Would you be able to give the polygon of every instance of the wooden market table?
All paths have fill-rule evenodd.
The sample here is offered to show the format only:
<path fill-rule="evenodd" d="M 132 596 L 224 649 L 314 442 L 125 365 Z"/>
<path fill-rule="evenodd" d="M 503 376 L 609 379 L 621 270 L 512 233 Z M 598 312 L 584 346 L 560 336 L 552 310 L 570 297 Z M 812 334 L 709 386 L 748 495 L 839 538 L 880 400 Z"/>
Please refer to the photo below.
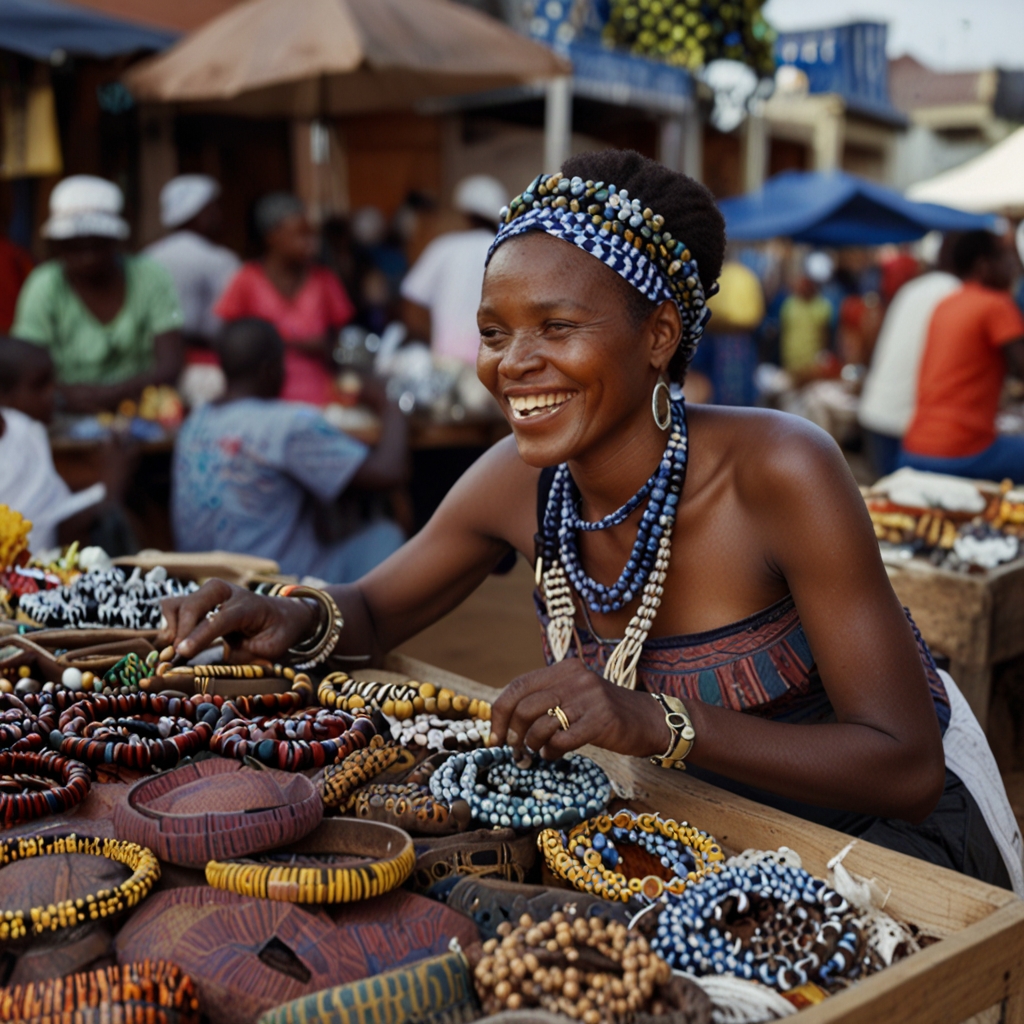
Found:
<path fill-rule="evenodd" d="M 950 672 L 984 728 L 987 721 L 994 666 L 998 663 L 1024 654 L 1024 559 L 1018 559 L 982 573 L 961 573 L 935 567 L 924 559 L 914 558 L 898 563 L 886 561 L 886 568 L 893 587 L 901 602 L 909 608 L 925 640 L 934 651 L 950 659 Z"/>
<path fill-rule="evenodd" d="M 941 940 L 797 1015 L 801 1024 L 960 1024 L 975 1014 L 998 1007 L 990 1019 L 1005 1024 L 1024 1024 L 1024 901 L 1004 890 L 860 840 L 842 863 L 851 871 L 876 881 L 890 893 L 885 910 Z M 583 751 L 600 764 L 633 808 L 688 821 L 712 833 L 730 853 L 750 848 L 766 850 L 786 845 L 798 852 L 806 869 L 819 878 L 827 878 L 827 862 L 851 841 L 848 836 L 731 794 L 681 773 L 662 770 L 643 761 L 588 747 Z M 495 690 L 403 655 L 390 655 L 386 667 L 403 677 L 433 682 L 469 695 L 493 700 Z M 368 671 L 368 677 L 381 678 L 381 672 Z"/>

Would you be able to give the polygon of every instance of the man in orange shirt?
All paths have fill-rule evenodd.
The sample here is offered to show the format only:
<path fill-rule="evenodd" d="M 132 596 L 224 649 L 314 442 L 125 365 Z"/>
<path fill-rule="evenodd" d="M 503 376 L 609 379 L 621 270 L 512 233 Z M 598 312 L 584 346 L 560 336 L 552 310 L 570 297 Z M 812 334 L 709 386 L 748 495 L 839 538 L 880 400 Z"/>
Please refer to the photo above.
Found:
<path fill-rule="evenodd" d="M 965 285 L 938 304 L 932 317 L 920 369 L 916 410 L 904 438 L 900 464 L 918 469 L 983 479 L 1024 481 L 1024 436 L 997 436 L 995 425 L 1003 383 L 1008 372 L 1024 380 L 1024 320 L 1009 292 L 1013 277 L 1012 255 L 1002 240 L 985 230 L 963 234 L 953 249 L 954 269 Z"/>

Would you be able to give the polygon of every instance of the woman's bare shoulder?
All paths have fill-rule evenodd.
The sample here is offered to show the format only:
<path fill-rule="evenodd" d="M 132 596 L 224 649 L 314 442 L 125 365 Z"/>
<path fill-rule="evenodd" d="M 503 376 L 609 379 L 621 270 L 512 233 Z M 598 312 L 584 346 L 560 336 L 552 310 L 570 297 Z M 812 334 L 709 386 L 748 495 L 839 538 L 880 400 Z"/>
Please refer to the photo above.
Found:
<path fill-rule="evenodd" d="M 793 500 L 802 502 L 838 493 L 856 497 L 857 489 L 842 451 L 829 434 L 808 420 L 777 410 L 704 406 L 690 412 L 698 435 L 691 443 L 695 450 L 703 443 L 719 465 L 730 472 L 738 494 L 744 502 L 762 507 L 788 503 Z"/>

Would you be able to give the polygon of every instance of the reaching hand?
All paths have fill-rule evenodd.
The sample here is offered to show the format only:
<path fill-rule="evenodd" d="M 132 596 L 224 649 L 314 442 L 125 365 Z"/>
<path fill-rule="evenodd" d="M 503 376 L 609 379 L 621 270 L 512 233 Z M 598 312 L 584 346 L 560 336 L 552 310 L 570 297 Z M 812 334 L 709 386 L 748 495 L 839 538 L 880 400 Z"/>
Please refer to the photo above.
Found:
<path fill-rule="evenodd" d="M 288 649 L 312 633 L 316 627 L 317 612 L 300 599 L 259 597 L 246 589 L 217 579 L 209 581 L 191 595 L 163 600 L 162 607 L 166 625 L 157 638 L 161 645 L 172 644 L 180 655 L 189 659 L 220 637 L 224 637 L 231 644 L 233 656 L 273 659 L 282 657 Z"/>
<path fill-rule="evenodd" d="M 493 705 L 491 731 L 498 743 L 540 752 L 543 757 L 554 759 L 587 744 L 627 755 L 648 756 L 662 753 L 668 746 L 670 733 L 660 706 L 646 693 L 628 690 L 610 683 L 591 671 L 579 659 L 568 659 L 555 665 L 519 676 L 507 686 Z M 563 729 L 559 719 L 548 711 L 560 706 L 570 724 L 568 730 Z"/>

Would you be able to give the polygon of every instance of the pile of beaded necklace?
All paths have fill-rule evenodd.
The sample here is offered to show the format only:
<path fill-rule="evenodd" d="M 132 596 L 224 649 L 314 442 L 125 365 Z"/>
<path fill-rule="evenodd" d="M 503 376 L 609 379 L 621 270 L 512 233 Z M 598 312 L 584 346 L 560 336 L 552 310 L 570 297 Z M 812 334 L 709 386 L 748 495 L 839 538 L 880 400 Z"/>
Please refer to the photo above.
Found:
<path fill-rule="evenodd" d="M 853 909 L 842 896 L 802 868 L 762 859 L 751 865 L 729 865 L 698 887 L 667 896 L 651 946 L 675 968 L 699 975 L 728 973 L 784 991 L 811 981 L 832 987 L 840 978 L 854 979 L 872 966 Z"/>
<path fill-rule="evenodd" d="M 13 694 L 2 694 L 0 700 L 5 708 L 0 714 L 0 749 L 19 751 L 38 750 L 46 745 L 49 735 L 56 726 L 59 712 L 49 694 L 44 695 L 47 699 L 41 700 L 39 695 L 27 695 L 31 699 L 27 702 Z"/>
<path fill-rule="evenodd" d="M 52 978 L 19 984 L 0 993 L 0 1021 L 118 1021 L 122 1024 L 200 1024 L 198 995 L 193 980 L 176 965 L 163 961 L 147 961 L 111 966 L 60 978 Z"/>
<path fill-rule="evenodd" d="M 89 792 L 91 783 L 89 770 L 82 764 L 48 751 L 38 752 L 5 752 L 0 755 L 0 823 L 4 828 L 50 814 L 59 814 L 79 804 Z"/>
<path fill-rule="evenodd" d="M 81 838 L 72 834 L 65 837 L 30 836 L 0 840 L 0 866 L 29 857 L 68 854 L 83 854 L 103 857 L 126 865 L 133 873 L 128 879 L 112 889 L 105 889 L 78 899 L 65 899 L 49 906 L 30 908 L 28 923 L 22 910 L 0 910 L 0 941 L 17 940 L 29 934 L 37 935 L 111 916 L 137 904 L 147 895 L 160 876 L 159 862 L 151 850 L 133 843 L 109 838 Z"/>
<path fill-rule="evenodd" d="M 578 825 L 567 833 L 549 829 L 538 835 L 538 843 L 552 872 L 582 891 L 595 894 L 606 900 L 627 902 L 632 896 L 643 896 L 653 901 L 666 892 L 681 894 L 688 886 L 721 869 L 725 857 L 715 839 L 707 833 L 692 826 L 652 814 L 635 815 L 626 809 L 613 816 L 603 815 Z M 625 844 L 633 844 L 658 860 L 663 873 L 629 878 L 621 871 L 622 851 Z"/>
<path fill-rule="evenodd" d="M 615 648 L 605 667 L 605 679 L 627 688 L 635 688 L 637 665 L 661 600 L 671 552 L 671 535 L 686 475 L 688 451 L 685 406 L 681 400 L 671 403 L 672 423 L 666 448 L 655 474 L 624 506 L 594 523 L 582 524 L 576 511 L 579 495 L 566 463 L 557 467 L 549 494 L 538 539 L 537 584 L 544 596 L 548 618 L 547 634 L 553 658 L 557 663 L 566 657 L 572 635 L 575 607 L 569 583 L 579 593 L 592 611 L 605 614 L 623 609 L 640 595 L 640 605 L 627 626 L 624 637 Z M 582 567 L 575 534 L 578 529 L 605 529 L 622 524 L 639 505 L 644 495 L 649 499 L 641 518 L 631 555 L 615 584 L 607 586 L 590 578 Z"/>
<path fill-rule="evenodd" d="M 95 694 L 72 705 L 61 714 L 57 728 L 50 736 L 51 745 L 65 756 L 93 764 L 116 764 L 133 769 L 174 766 L 182 759 L 204 749 L 210 740 L 219 711 L 212 701 L 204 707 L 187 700 L 140 692 L 133 694 L 109 695 Z"/>
<path fill-rule="evenodd" d="M 435 798 L 450 806 L 460 799 L 469 804 L 473 819 L 484 825 L 521 829 L 567 827 L 604 810 L 611 795 L 610 782 L 601 768 L 588 758 L 573 753 L 557 761 L 548 761 L 533 754 L 527 764 L 518 763 L 513 747 L 505 746 L 455 754 L 448 758 L 430 778 L 430 789 Z"/>
<path fill-rule="evenodd" d="M 367 745 L 378 732 L 378 726 L 372 718 L 364 713 L 351 714 L 321 708 L 302 712 L 286 718 L 278 718 L 259 715 L 251 719 L 233 716 L 227 706 L 209 744 L 212 753 L 243 760 L 247 755 L 269 766 L 288 771 L 299 771 L 332 763 Z"/>

